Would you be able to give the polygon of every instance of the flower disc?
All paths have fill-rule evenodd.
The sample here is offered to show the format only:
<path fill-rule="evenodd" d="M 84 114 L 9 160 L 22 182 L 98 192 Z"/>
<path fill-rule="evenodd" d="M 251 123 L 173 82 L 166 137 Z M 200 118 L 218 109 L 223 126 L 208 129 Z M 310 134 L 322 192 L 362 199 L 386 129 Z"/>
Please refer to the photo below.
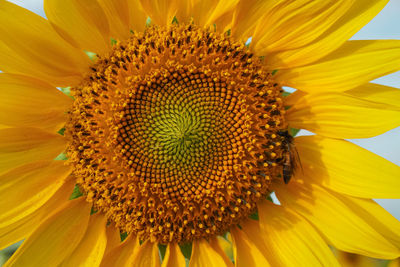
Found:
<path fill-rule="evenodd" d="M 263 70 L 260 59 L 256 59 L 246 46 L 232 41 L 230 37 L 189 25 L 181 26 L 175 25 L 168 28 L 149 27 L 144 33 L 134 33 L 128 41 L 116 44 L 111 54 L 98 60 L 91 73 L 82 85 L 71 90 L 75 99 L 65 134 L 70 140 L 68 151 L 69 162 L 75 166 L 74 174 L 87 199 L 91 202 L 122 230 L 134 234 L 143 240 L 149 239 L 161 243 L 176 242 L 180 243 L 222 233 L 254 211 L 256 202 L 267 194 L 272 179 L 281 179 L 289 150 L 285 134 L 287 127 L 283 117 L 284 109 L 281 97 L 281 88 L 272 80 L 272 74 Z"/>

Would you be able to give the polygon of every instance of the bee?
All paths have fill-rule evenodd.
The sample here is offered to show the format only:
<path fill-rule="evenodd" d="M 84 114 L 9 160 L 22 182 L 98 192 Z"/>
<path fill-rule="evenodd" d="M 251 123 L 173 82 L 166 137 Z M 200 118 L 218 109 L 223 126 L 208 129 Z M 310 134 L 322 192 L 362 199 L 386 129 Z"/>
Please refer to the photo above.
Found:
<path fill-rule="evenodd" d="M 288 184 L 295 171 L 300 164 L 301 168 L 301 164 L 299 156 L 296 148 L 295 147 L 293 142 L 294 140 L 293 136 L 286 130 L 284 131 L 278 131 L 277 134 L 283 138 L 282 143 L 283 146 L 285 147 L 286 151 L 283 164 L 283 172 L 282 174 L 285 184 Z"/>

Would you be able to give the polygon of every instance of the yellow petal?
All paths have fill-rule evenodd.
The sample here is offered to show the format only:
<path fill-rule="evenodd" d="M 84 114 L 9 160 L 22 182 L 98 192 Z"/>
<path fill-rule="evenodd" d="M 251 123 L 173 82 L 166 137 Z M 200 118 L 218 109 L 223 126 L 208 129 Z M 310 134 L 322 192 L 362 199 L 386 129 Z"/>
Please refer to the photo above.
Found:
<path fill-rule="evenodd" d="M 259 266 L 261 267 L 266 266 L 270 266 L 270 265 L 262 251 L 261 252 L 258 248 L 246 234 L 236 227 L 230 230 L 232 235 L 235 266 L 242 267 L 255 266 Z"/>
<path fill-rule="evenodd" d="M 374 259 L 360 255 L 345 252 L 337 250 L 334 250 L 336 256 L 342 267 L 352 267 L 356 266 L 361 267 L 375 267 L 379 266 L 379 261 L 381 260 L 375 259 Z"/>
<path fill-rule="evenodd" d="M 80 266 L 84 267 L 85 266 L 90 267 L 95 266 L 99 266 L 103 256 L 106 246 L 107 241 L 106 234 L 106 225 L 107 219 L 105 215 L 97 213 L 91 216 L 86 232 L 81 241 L 75 249 L 70 256 L 65 259 L 60 266 L 72 266 L 70 267 Z"/>
<path fill-rule="evenodd" d="M 214 23 L 212 23 L 207 24 L 209 28 L 214 27 L 215 24 L 215 30 L 220 33 L 227 34 L 227 33 L 231 28 L 232 24 L 232 20 L 235 9 L 234 10 L 234 5 L 235 5 L 237 1 L 236 0 L 230 3 L 232 3 L 232 8 L 226 8 L 226 7 L 221 10 L 222 12 L 212 20 L 209 21 Z"/>
<path fill-rule="evenodd" d="M 248 237 L 254 245 L 256 245 L 258 250 L 262 251 L 264 255 L 272 266 L 276 266 L 278 265 L 277 261 L 277 257 L 272 254 L 272 250 L 270 250 L 269 245 L 264 242 L 263 236 L 260 228 L 259 221 L 257 221 L 252 219 L 248 219 L 242 222 L 241 222 L 240 226 L 242 227 L 242 231 L 245 232 Z"/>
<path fill-rule="evenodd" d="M 277 195 L 282 205 L 290 207 L 308 219 L 325 237 L 331 245 L 341 250 L 353 253 L 360 254 L 376 258 L 391 259 L 400 256 L 400 250 L 379 233 L 379 228 L 375 229 L 363 218 L 362 213 L 352 209 L 343 201 L 338 196 L 338 194 L 323 188 L 315 184 L 305 183 L 303 179 L 297 181 L 292 181 L 287 185 L 283 185 L 276 188 Z"/>
<path fill-rule="evenodd" d="M 162 263 L 161 267 L 186 267 L 186 263 L 185 258 L 181 252 L 178 244 L 174 243 L 171 243 L 167 245 L 165 256 Z"/>
<path fill-rule="evenodd" d="M 5 266 L 56 266 L 62 262 L 76 247 L 84 235 L 89 220 L 91 205 L 82 198 L 71 201 L 60 210 L 41 224 L 13 255 L 6 264 Z"/>
<path fill-rule="evenodd" d="M 147 14 L 145 14 L 139 0 L 120 0 L 116 1 L 102 0 L 98 0 L 103 9 L 106 14 L 110 25 L 110 37 L 115 39 L 124 40 L 130 37 L 130 30 L 139 31 L 141 32 L 144 31 L 146 24 Z"/>
<path fill-rule="evenodd" d="M 295 105 L 295 104 L 300 102 L 301 98 L 307 95 L 308 94 L 299 90 L 298 90 L 294 92 L 285 97 L 284 98 L 284 105 L 287 106 L 291 106 Z"/>
<path fill-rule="evenodd" d="M 0 34 L 2 38 L 0 49 L 0 68 L 2 71 L 25 74 L 36 77 L 49 82 L 56 86 L 70 86 L 79 83 L 82 79 L 83 75 L 88 69 L 90 62 L 89 58 L 81 51 L 73 47 L 64 41 L 52 28 L 47 20 L 23 8 L 9 2 L 2 0 L 0 3 Z"/>
<path fill-rule="evenodd" d="M 338 263 L 326 243 L 316 231 L 306 220 L 289 209 L 285 207 L 275 205 L 268 201 L 263 201 L 258 204 L 259 220 L 261 232 L 264 241 L 270 252 L 274 256 L 273 260 L 279 265 L 271 264 L 278 266 L 296 266 L 300 263 L 305 266 L 338 266 Z"/>
<path fill-rule="evenodd" d="M 181 5 L 185 4 L 186 0 L 140 0 L 141 5 L 150 18 L 153 23 L 163 26 L 170 25 L 172 22 L 174 17 L 177 13 L 179 8 L 182 8 Z"/>
<path fill-rule="evenodd" d="M 47 17 L 50 22 L 59 35 L 76 47 L 89 51 L 102 54 L 108 50 L 111 44 L 108 38 L 109 30 L 107 20 L 105 20 L 105 14 L 96 0 L 88 0 L 84 1 L 74 0 L 67 1 L 59 0 L 44 0 L 44 8 Z"/>
<path fill-rule="evenodd" d="M 375 102 L 383 103 L 387 105 L 391 105 L 400 108 L 400 89 L 398 88 L 391 87 L 373 83 L 369 83 L 360 86 L 356 88 L 346 91 L 346 93 L 356 97 Z"/>
<path fill-rule="evenodd" d="M 257 24 L 264 15 L 271 11 L 271 10 L 274 5 L 274 1 L 256 0 L 239 0 L 234 12 L 232 20 L 232 36 L 239 40 L 244 38 L 246 42 L 246 40 L 253 35 L 254 29 L 257 25 Z"/>
<path fill-rule="evenodd" d="M 34 212 L 14 223 L 0 228 L 0 250 L 21 240 L 25 239 L 44 221 L 46 217 L 50 216 L 60 208 L 69 202 L 70 195 L 73 190 L 75 183 L 74 179 L 70 179 L 64 183 L 64 184 L 44 205 Z"/>
<path fill-rule="evenodd" d="M 68 97 L 54 87 L 44 82 L 26 76 L 14 74 L 0 73 L 0 123 L 6 125 L 13 126 L 38 127 L 54 131 L 59 130 L 66 121 L 66 111 L 72 103 L 72 99 Z"/>
<path fill-rule="evenodd" d="M 118 230 L 112 223 L 108 225 L 106 229 L 107 239 L 107 244 L 105 252 L 105 255 L 113 249 L 121 244 L 121 239 L 119 230 Z"/>
<path fill-rule="evenodd" d="M 233 260 L 234 259 L 233 252 L 233 246 L 231 241 L 229 240 L 232 240 L 230 233 L 228 231 L 227 235 L 227 239 L 221 236 L 217 236 L 216 239 L 220 248 L 221 248 L 223 252 L 227 255 L 229 259 Z"/>
<path fill-rule="evenodd" d="M 306 65 L 316 61 L 322 58 L 338 48 L 342 45 L 379 13 L 388 2 L 388 0 L 380 0 L 360 1 L 354 1 L 350 9 L 325 32 L 314 41 L 306 46 L 300 48 L 277 52 L 268 55 L 268 60 L 266 63 L 271 70 L 275 69 L 296 67 Z"/>
<path fill-rule="evenodd" d="M 364 199 L 335 194 L 340 199 L 352 210 L 359 216 L 376 230 L 384 237 L 396 247 L 400 250 L 400 222 L 395 218 L 387 211 L 379 205 L 374 201 L 370 199 Z"/>
<path fill-rule="evenodd" d="M 400 198 L 400 194 L 399 190 L 400 186 L 400 167 L 373 153 L 356 145 L 346 141 L 320 137 L 321 136 L 304 136 L 295 138 L 295 145 L 299 154 L 303 170 L 297 171 L 317 183 L 321 184 L 335 191 L 349 195 L 367 198 Z"/>
<path fill-rule="evenodd" d="M 279 71 L 276 75 L 276 79 L 284 85 L 302 90 L 311 93 L 315 93 L 325 91 L 345 91 L 359 86 L 377 78 L 396 71 L 400 69 L 400 40 L 375 40 L 361 41 L 360 40 L 347 42 L 333 53 L 312 65 Z"/>
<path fill-rule="evenodd" d="M 100 266 L 105 267 L 113 266 L 130 267 L 133 265 L 134 251 L 137 246 L 139 246 L 139 242 L 137 238 L 131 234 L 125 239 L 123 243 L 113 249 L 105 255 L 102 261 Z"/>
<path fill-rule="evenodd" d="M 314 94 L 307 94 L 300 98 L 287 113 L 287 119 L 291 127 L 301 129 L 305 129 L 318 134 L 334 138 L 366 138 L 375 136 L 383 133 L 400 125 L 400 108 L 380 103 L 373 102 L 341 93 L 318 93 Z"/>
<path fill-rule="evenodd" d="M 109 23 L 110 31 L 109 33 L 111 38 L 122 40 L 129 38 L 129 9 L 128 0 L 119 0 L 115 1 L 103 0 L 98 0 L 98 1 L 105 13 Z M 138 2 L 135 0 L 131 1 L 134 2 Z"/>
<path fill-rule="evenodd" d="M 217 235 L 217 237 L 213 237 L 209 238 L 209 243 L 212 248 L 217 253 L 222 256 L 223 261 L 224 259 L 225 265 L 226 266 L 230 266 L 232 265 L 232 261 L 228 257 L 227 249 L 223 246 L 221 244 L 220 240 Z M 230 236 L 229 234 L 228 238 Z M 232 247 L 231 250 L 233 250 Z M 233 254 L 233 251 L 232 252 Z"/>
<path fill-rule="evenodd" d="M 264 256 L 267 258 L 271 266 L 293 266 L 289 263 L 296 260 L 294 259 L 286 259 L 284 254 L 288 252 L 281 251 L 283 252 L 278 251 L 279 247 L 277 247 L 273 244 L 268 243 L 269 239 L 264 237 L 265 233 L 261 229 L 259 223 L 261 222 L 249 219 L 241 223 L 242 229 L 253 243 L 257 246 L 258 250 L 262 251 Z M 305 262 L 301 262 L 306 266 L 312 266 Z M 335 263 L 333 263 L 332 266 L 335 266 Z M 304 249 L 302 246 L 301 248 L 303 251 Z M 289 265 L 283 265 L 284 263 Z M 283 253 L 282 255 L 279 253 Z"/>
<path fill-rule="evenodd" d="M 223 0 L 225 1 L 217 0 L 198 0 L 193 3 L 192 11 L 193 19 L 196 24 L 202 26 L 213 26 L 215 23 L 216 29 L 220 32 L 224 32 L 228 26 L 231 22 L 235 8 L 239 0 Z"/>
<path fill-rule="evenodd" d="M 182 3 L 180 5 L 175 16 L 179 24 L 187 24 L 192 23 L 193 7 L 193 6 L 196 1 L 197 0 L 187 0 L 189 1 L 185 1 Z"/>
<path fill-rule="evenodd" d="M 199 239 L 193 241 L 192 253 L 189 265 L 189 267 L 200 267 L 207 266 L 211 267 L 234 266 L 231 264 L 227 265 L 228 260 L 225 254 L 218 253 L 205 239 Z"/>
<path fill-rule="evenodd" d="M 65 139 L 61 135 L 49 133 L 35 128 L 6 128 L 4 129 L 0 129 L 0 173 L 26 163 L 39 160 L 49 160 L 53 159 L 63 151 L 65 147 Z"/>
<path fill-rule="evenodd" d="M 3 198 L 0 198 L 0 227 L 3 227 L 17 221 L 36 210 L 46 202 L 61 186 L 66 178 L 72 170 L 70 166 L 65 166 L 63 161 L 41 161 L 28 164 L 12 170 L 0 176 L 0 194 Z"/>
<path fill-rule="evenodd" d="M 141 5 L 140 0 L 130 0 L 128 1 L 129 7 L 129 20 L 130 30 L 132 30 L 142 32 L 145 30 L 147 20 L 148 16 L 147 15 L 144 11 Z"/>
<path fill-rule="evenodd" d="M 148 240 L 141 245 L 136 247 L 134 253 L 133 262 L 135 266 L 140 267 L 156 267 L 160 266 L 160 258 L 159 254 L 158 245 L 157 243 L 152 243 Z"/>
<path fill-rule="evenodd" d="M 353 4 L 352 0 L 328 0 L 323 1 L 277 1 L 275 5 L 259 20 L 259 24 L 254 33 L 252 44 L 255 50 L 259 55 L 277 51 L 288 50 L 302 47 L 312 42 L 325 32 L 330 27 L 345 14 Z"/>

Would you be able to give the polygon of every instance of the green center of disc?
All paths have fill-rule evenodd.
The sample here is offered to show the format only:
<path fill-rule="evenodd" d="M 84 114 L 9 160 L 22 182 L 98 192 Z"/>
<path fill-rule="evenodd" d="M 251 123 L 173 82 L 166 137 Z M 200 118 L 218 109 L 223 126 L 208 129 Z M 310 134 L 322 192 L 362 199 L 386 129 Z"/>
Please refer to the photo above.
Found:
<path fill-rule="evenodd" d="M 176 111 L 172 110 L 167 113 L 154 118 L 154 125 L 152 133 L 154 134 L 153 139 L 156 145 L 152 148 L 156 148 L 159 150 L 159 154 L 163 154 L 167 159 L 186 160 L 192 157 L 193 152 L 201 152 L 202 143 L 207 139 L 207 135 L 202 126 L 206 124 L 199 114 L 186 110 L 178 110 Z"/>

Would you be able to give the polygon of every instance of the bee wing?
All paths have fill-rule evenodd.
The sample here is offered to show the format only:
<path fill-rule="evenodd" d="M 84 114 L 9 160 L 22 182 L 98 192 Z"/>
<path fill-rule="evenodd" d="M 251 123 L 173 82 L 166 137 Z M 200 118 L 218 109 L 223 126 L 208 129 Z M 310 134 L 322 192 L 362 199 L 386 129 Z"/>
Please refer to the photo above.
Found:
<path fill-rule="evenodd" d="M 291 147 L 290 155 L 292 163 L 293 170 L 293 174 L 297 169 L 300 166 L 302 173 L 304 173 L 301 161 L 297 148 L 293 145 Z"/>

